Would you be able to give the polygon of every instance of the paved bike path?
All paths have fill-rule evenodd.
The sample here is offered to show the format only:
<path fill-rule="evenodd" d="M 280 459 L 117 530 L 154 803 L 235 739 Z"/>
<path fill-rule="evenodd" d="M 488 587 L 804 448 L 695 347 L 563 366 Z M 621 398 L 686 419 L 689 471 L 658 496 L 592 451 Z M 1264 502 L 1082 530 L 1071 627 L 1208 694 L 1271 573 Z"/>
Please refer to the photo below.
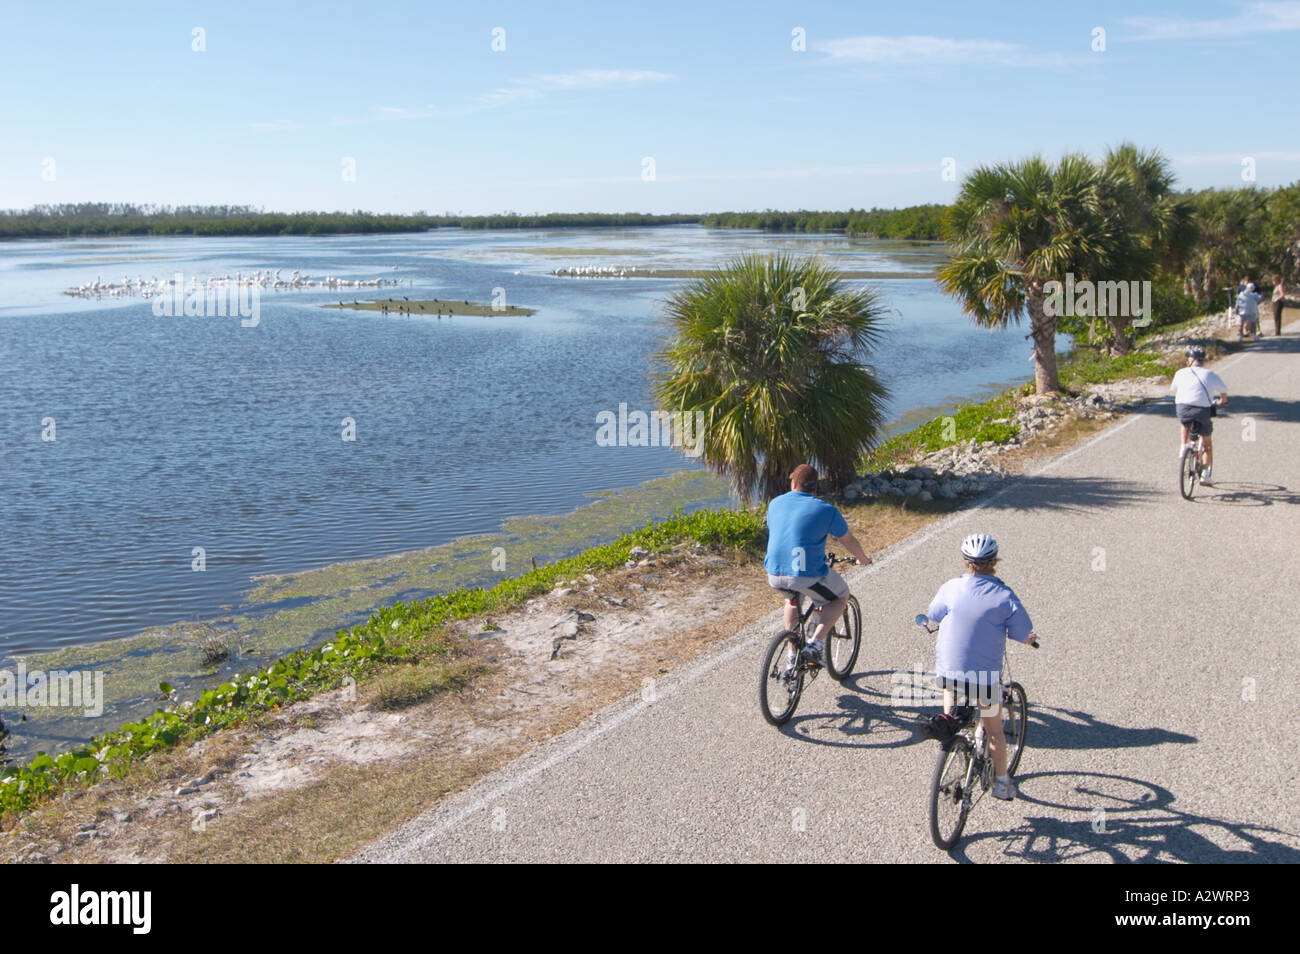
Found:
<path fill-rule="evenodd" d="M 1127 417 L 971 510 L 960 511 L 885 552 L 876 566 L 846 574 L 863 606 L 864 642 L 854 675 L 842 686 L 823 676 L 806 688 L 796 715 L 781 731 L 766 724 L 758 711 L 756 686 L 762 651 L 780 622 L 775 598 L 771 617 L 716 646 L 640 695 L 619 703 L 368 847 L 359 861 L 945 861 L 929 838 L 926 794 L 938 746 L 916 738 L 910 725 L 918 709 L 891 704 L 891 675 L 933 664 L 933 640 L 910 623 L 942 582 L 960 571 L 956 548 L 968 532 L 989 531 L 1001 545 L 1000 575 L 1021 595 L 1044 642 L 1041 651 L 1012 645 L 1010 671 L 1029 691 L 1030 727 L 1018 779 L 1022 798 L 1006 804 L 987 797 L 975 806 L 954 858 L 975 861 L 1300 861 L 1300 764 L 1291 740 L 1300 683 L 1300 325 L 1216 366 L 1231 392 L 1229 415 L 1216 419 L 1215 486 L 1184 502 L 1177 491 L 1177 433 L 1170 404 Z"/>

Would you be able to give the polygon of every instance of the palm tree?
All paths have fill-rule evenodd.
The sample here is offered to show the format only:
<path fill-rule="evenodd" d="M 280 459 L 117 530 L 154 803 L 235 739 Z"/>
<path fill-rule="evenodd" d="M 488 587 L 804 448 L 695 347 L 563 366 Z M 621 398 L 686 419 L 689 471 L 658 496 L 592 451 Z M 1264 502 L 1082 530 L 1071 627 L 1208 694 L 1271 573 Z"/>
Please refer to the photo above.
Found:
<path fill-rule="evenodd" d="M 1226 286 L 1234 289 L 1240 276 L 1259 268 L 1267 259 L 1264 248 L 1266 193 L 1252 186 L 1233 189 L 1206 189 L 1191 197 L 1198 230 L 1187 273 L 1187 280 L 1199 302 L 1208 306 L 1214 306 L 1219 290 Z"/>
<path fill-rule="evenodd" d="M 1103 273 L 1087 277 L 1107 281 L 1150 281 L 1161 266 L 1179 267 L 1190 252 L 1194 236 L 1190 204 L 1173 190 L 1175 176 L 1168 162 L 1158 150 L 1142 151 L 1130 142 L 1108 151 L 1102 166 L 1102 183 L 1112 243 Z M 1127 331 L 1131 315 L 1106 315 L 1115 353 L 1127 354 L 1133 343 Z"/>
<path fill-rule="evenodd" d="M 714 470 L 729 477 L 738 496 L 747 506 L 756 491 L 764 501 L 788 490 L 788 474 L 801 462 L 811 462 L 836 490 L 851 475 L 859 456 L 873 444 L 882 422 L 887 390 L 861 362 L 878 339 L 885 309 L 876 291 L 847 288 L 837 274 L 819 261 L 748 255 L 733 260 L 727 267 L 683 286 L 664 305 L 674 334 L 659 358 L 655 395 L 665 412 L 703 413 L 702 459 Z"/>
<path fill-rule="evenodd" d="M 944 225 L 951 252 L 950 261 L 939 270 L 939 282 L 944 291 L 960 300 L 964 309 L 978 325 L 1000 329 L 1028 314 L 1034 347 L 1035 383 L 1039 395 L 1059 390 L 1055 345 L 1058 317 L 1045 309 L 1046 282 L 1063 280 L 1068 272 L 1080 275 L 1094 274 L 1109 259 L 1111 243 L 1098 168 L 1086 156 L 1071 153 L 1054 167 L 1038 156 L 1014 163 L 979 167 L 967 177 Z"/>

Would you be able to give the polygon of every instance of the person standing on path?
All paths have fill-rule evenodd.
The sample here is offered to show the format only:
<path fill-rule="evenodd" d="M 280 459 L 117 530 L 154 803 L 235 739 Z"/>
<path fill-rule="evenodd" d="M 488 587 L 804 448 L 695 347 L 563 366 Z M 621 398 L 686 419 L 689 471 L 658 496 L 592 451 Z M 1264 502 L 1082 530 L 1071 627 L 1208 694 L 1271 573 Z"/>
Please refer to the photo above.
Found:
<path fill-rule="evenodd" d="M 1274 286 L 1271 298 L 1276 336 L 1280 336 L 1282 332 L 1282 315 L 1285 302 L 1285 290 L 1281 275 L 1273 275 Z"/>
<path fill-rule="evenodd" d="M 1247 329 L 1254 339 L 1258 340 L 1258 304 L 1262 297 L 1257 291 L 1253 282 L 1247 282 L 1243 291 L 1238 294 L 1236 301 L 1236 313 L 1239 319 L 1239 331 L 1238 340 L 1242 341 Z"/>

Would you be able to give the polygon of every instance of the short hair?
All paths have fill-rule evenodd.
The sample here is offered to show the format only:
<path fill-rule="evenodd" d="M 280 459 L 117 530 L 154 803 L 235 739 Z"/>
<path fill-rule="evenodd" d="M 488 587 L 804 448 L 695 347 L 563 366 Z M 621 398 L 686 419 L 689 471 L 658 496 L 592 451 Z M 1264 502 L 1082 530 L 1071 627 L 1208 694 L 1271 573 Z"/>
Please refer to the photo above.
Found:
<path fill-rule="evenodd" d="M 797 466 L 790 475 L 791 482 L 807 493 L 816 488 L 818 480 L 818 472 L 811 466 L 804 463 Z"/>
<path fill-rule="evenodd" d="M 999 558 L 996 554 L 984 560 L 973 560 L 963 556 L 963 560 L 966 565 L 977 573 L 986 573 L 995 569 Z"/>

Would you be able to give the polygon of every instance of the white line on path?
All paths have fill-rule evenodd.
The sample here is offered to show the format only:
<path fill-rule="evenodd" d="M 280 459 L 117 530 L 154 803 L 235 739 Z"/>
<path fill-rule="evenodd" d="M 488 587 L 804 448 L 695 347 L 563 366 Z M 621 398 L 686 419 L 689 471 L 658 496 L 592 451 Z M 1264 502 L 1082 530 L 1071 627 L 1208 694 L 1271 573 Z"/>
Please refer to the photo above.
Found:
<path fill-rule="evenodd" d="M 457 827 L 465 819 L 510 794 L 541 774 L 581 752 L 606 733 L 620 726 L 656 703 L 644 699 L 602 721 L 600 713 L 594 718 L 598 721 L 587 729 L 577 728 L 566 734 L 579 734 L 573 742 L 475 799 L 403 846 L 403 855 L 419 848 Z M 1032 473 L 1015 478 L 1006 486 L 973 507 L 961 510 L 888 551 L 886 555 L 856 575 L 859 580 L 886 566 L 959 523 L 978 513 L 1028 480 L 1046 473 L 1140 420 L 1142 415 L 1134 413 L 1130 417 L 1064 454 L 1054 458 Z M 680 678 L 664 680 L 670 685 L 656 688 L 660 697 L 665 698 L 697 681 L 751 645 L 744 637 L 752 625 L 734 636 L 735 644 L 693 666 L 689 665 Z M 1243 352 L 1221 365 L 1225 368 L 1240 361 L 1249 352 Z"/>

